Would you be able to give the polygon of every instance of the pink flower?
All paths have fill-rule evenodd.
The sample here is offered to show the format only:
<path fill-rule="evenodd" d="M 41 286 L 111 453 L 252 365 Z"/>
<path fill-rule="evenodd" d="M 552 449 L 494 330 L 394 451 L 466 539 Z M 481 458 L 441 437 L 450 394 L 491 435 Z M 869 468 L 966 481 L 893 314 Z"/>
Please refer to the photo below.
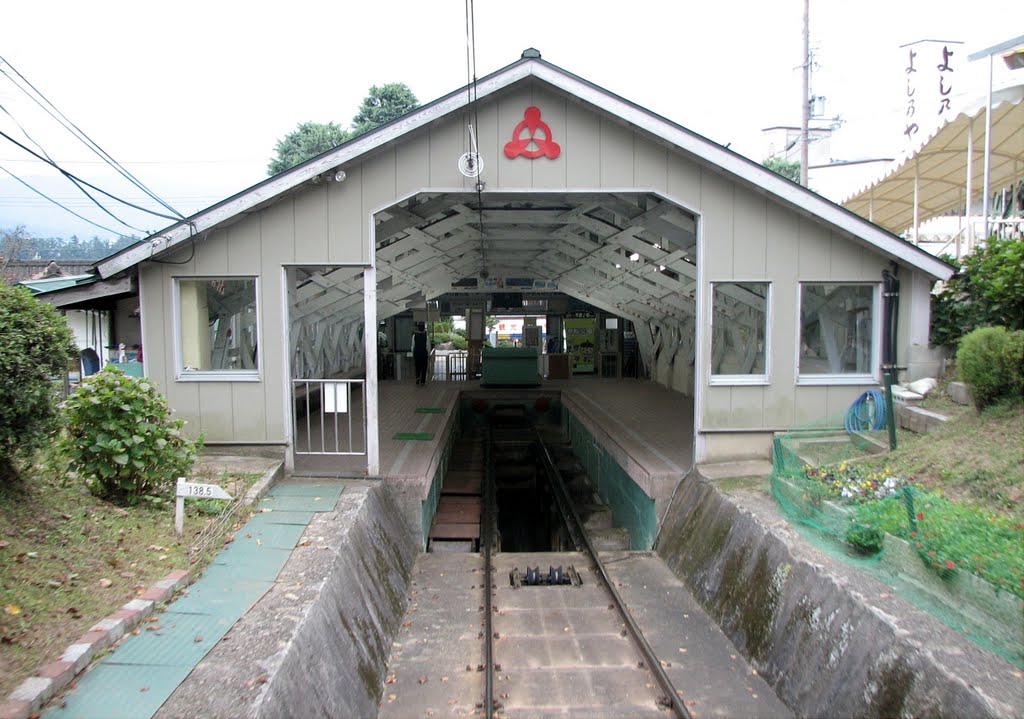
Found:
<path fill-rule="evenodd" d="M 952 560 L 946 560 L 946 568 L 951 570 L 955 568 L 955 562 Z"/>
<path fill-rule="evenodd" d="M 923 520 L 924 518 L 924 513 L 922 512 L 918 512 L 917 515 L 917 519 L 919 520 Z"/>

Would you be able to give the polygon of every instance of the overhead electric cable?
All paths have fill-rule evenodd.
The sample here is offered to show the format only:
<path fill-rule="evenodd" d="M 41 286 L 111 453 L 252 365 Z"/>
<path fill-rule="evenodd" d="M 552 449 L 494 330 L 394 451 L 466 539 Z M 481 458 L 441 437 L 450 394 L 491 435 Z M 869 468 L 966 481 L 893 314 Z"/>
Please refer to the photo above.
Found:
<path fill-rule="evenodd" d="M 52 166 L 59 172 L 71 180 L 84 185 L 118 202 L 143 212 L 174 221 L 179 221 L 179 217 L 166 215 L 135 204 L 122 199 L 84 180 L 65 170 L 55 163 L 40 155 L 0 130 L 0 136 L 8 140 L 23 150 L 29 153 L 38 159 Z"/>
<path fill-rule="evenodd" d="M 473 0 L 465 0 L 466 14 L 467 70 L 467 108 L 470 119 L 469 125 L 470 155 L 477 165 L 477 171 L 475 187 L 477 193 L 478 211 L 478 231 L 480 238 L 481 266 L 480 273 L 481 277 L 486 280 L 488 273 L 486 259 L 486 242 L 484 233 L 482 192 L 485 187 L 481 175 L 483 169 L 477 142 L 475 128 L 479 126 L 477 82 L 475 44 L 475 11 Z"/>
<path fill-rule="evenodd" d="M 75 212 L 54 199 L 49 197 L 44 193 L 23 180 L 12 173 L 4 167 L 0 165 L 0 170 L 7 173 L 15 180 L 34 192 L 38 194 L 49 202 L 57 206 L 84 221 L 101 229 L 119 236 L 123 236 L 123 233 L 99 224 Z M 148 231 L 140 230 L 146 234 L 150 234 Z"/>
<path fill-rule="evenodd" d="M 161 199 L 140 181 L 118 163 L 104 150 L 85 133 L 72 122 L 8 61 L 0 55 L 0 71 L 54 119 L 112 167 L 156 202 L 175 215 L 174 219 L 185 219 L 183 215 Z M 6 73 L 2 67 L 5 63 L 38 97 L 34 96 Z"/>
<path fill-rule="evenodd" d="M 125 222 L 116 216 L 95 199 L 75 178 L 69 176 L 68 179 L 94 204 L 115 220 L 125 226 L 140 232 L 147 232 Z M 45 161 L 56 167 L 55 162 L 41 145 L 31 137 L 25 129 L 9 111 L 2 104 L 0 107 L 11 119 L 28 140 L 34 144 L 45 157 Z M 16 178 L 20 180 L 9 171 L 4 170 Z M 69 208 L 61 207 L 66 210 Z"/>

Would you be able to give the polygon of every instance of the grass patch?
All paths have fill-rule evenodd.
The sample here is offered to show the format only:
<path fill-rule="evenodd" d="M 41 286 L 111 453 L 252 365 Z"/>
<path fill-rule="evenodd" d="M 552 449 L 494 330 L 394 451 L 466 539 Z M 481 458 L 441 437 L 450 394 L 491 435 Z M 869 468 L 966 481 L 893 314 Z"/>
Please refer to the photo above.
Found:
<path fill-rule="evenodd" d="M 1005 402 L 979 414 L 971 408 L 964 407 L 948 422 L 925 436 L 903 430 L 899 433 L 897 450 L 886 454 L 859 459 L 855 463 L 868 471 L 885 471 L 909 477 L 920 488 L 953 500 L 975 505 L 987 510 L 1005 512 L 1019 519 L 1024 511 L 1024 402 Z"/>
<path fill-rule="evenodd" d="M 38 465 L 19 482 L 0 486 L 0 700 L 41 665 L 56 658 L 71 643 L 95 624 L 174 569 L 201 571 L 232 529 L 248 517 L 248 507 L 240 510 L 203 553 L 191 552 L 194 539 L 216 520 L 228 503 L 187 500 L 184 534 L 179 538 L 174 531 L 174 500 L 154 506 L 119 507 L 92 496 L 80 481 L 73 480 L 51 467 Z M 236 498 L 243 494 L 261 475 L 226 473 L 220 477 L 200 476 L 197 481 L 221 484 Z"/>

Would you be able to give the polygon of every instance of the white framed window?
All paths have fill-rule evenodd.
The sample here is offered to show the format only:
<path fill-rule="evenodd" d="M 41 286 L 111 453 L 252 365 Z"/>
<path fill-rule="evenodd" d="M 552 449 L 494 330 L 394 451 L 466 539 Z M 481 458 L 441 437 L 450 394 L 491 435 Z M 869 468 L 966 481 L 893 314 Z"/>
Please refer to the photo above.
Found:
<path fill-rule="evenodd" d="M 770 344 L 770 282 L 712 282 L 711 359 L 711 372 L 710 383 L 714 385 L 769 384 L 768 348 Z"/>
<path fill-rule="evenodd" d="M 798 371 L 798 384 L 860 384 L 878 381 L 880 333 L 880 285 L 876 283 L 806 283 L 800 284 Z"/>
<path fill-rule="evenodd" d="M 175 279 L 176 358 L 178 380 L 253 381 L 259 380 L 259 326 L 257 308 L 257 281 L 255 277 L 191 277 Z"/>

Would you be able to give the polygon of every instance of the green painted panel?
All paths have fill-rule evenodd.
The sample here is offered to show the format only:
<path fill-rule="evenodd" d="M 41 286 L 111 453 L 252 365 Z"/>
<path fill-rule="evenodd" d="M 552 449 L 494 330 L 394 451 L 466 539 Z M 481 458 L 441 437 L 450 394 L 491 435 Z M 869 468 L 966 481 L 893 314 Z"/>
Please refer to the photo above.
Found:
<path fill-rule="evenodd" d="M 339 495 L 325 494 L 311 494 L 307 495 L 286 495 L 265 497 L 259 504 L 260 509 L 275 512 L 302 512 L 333 511 Z"/>
<path fill-rule="evenodd" d="M 631 549 L 637 551 L 645 551 L 652 548 L 657 532 L 657 519 L 654 500 L 646 494 L 603 448 L 595 443 L 592 434 L 573 414 L 565 412 L 563 423 L 575 453 L 604 502 L 608 504 L 612 511 L 613 525 L 629 529 Z"/>
<path fill-rule="evenodd" d="M 152 716 L 189 673 L 193 667 L 160 667 L 158 671 L 143 671 L 138 665 L 113 665 L 105 662 L 94 668 L 65 700 L 63 707 L 55 708 L 45 714 L 46 719 L 138 719 Z"/>
<path fill-rule="evenodd" d="M 433 439 L 434 435 L 433 433 L 423 432 L 401 432 L 394 435 L 392 439 L 399 440 L 415 440 L 424 441 Z"/>
<path fill-rule="evenodd" d="M 227 632 L 237 619 L 219 615 L 181 613 L 168 611 L 157 616 L 158 622 L 149 623 L 139 635 L 130 637 L 106 659 L 105 664 L 138 666 L 141 673 L 152 667 L 194 667 Z"/>
<path fill-rule="evenodd" d="M 268 494 L 269 497 L 302 496 L 332 496 L 339 497 L 343 490 L 343 486 L 333 482 L 300 483 L 296 482 L 283 482 L 275 485 Z"/>

